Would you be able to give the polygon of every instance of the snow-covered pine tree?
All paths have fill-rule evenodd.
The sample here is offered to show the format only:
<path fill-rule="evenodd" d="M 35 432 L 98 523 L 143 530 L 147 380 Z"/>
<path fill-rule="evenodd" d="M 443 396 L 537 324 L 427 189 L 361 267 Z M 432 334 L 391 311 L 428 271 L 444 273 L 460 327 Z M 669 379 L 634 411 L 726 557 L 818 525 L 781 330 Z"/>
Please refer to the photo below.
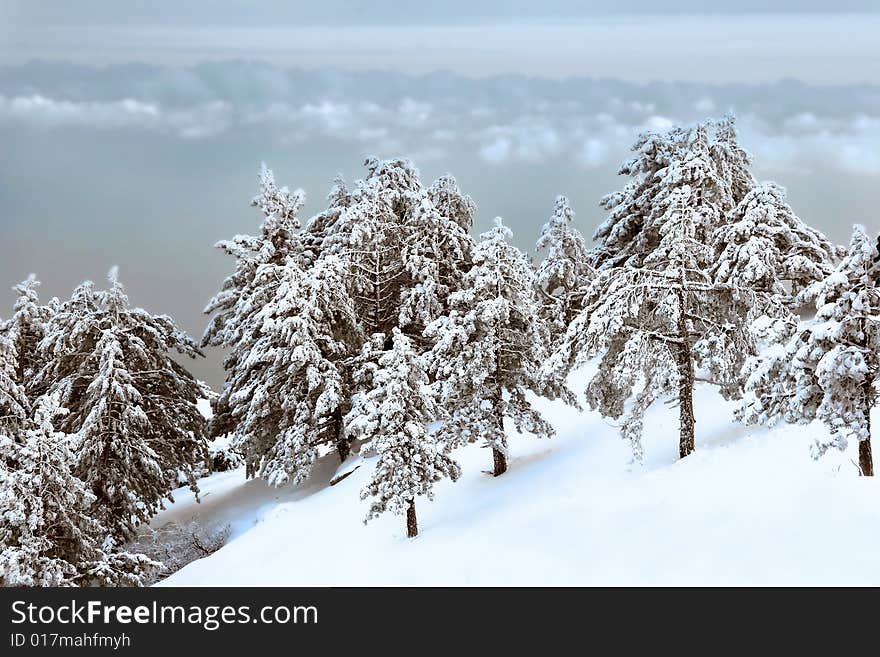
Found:
<path fill-rule="evenodd" d="M 104 547 L 106 530 L 92 515 L 95 498 L 88 486 L 70 471 L 74 461 L 75 437 L 54 431 L 53 422 L 64 411 L 59 407 L 57 394 L 37 399 L 33 420 L 22 444 L 14 444 L 16 468 L 11 468 L 0 459 L 0 563 L 0 586 L 140 585 L 161 566 L 142 555 L 109 550 Z M 0 437 L 4 450 L 10 447 L 8 438 Z"/>
<path fill-rule="evenodd" d="M 193 472 L 204 461 L 206 425 L 196 405 L 202 393 L 200 384 L 170 355 L 172 351 L 189 358 L 202 355 L 195 343 L 166 315 L 153 315 L 142 308 L 132 308 L 114 269 L 109 274 L 109 290 L 96 292 L 89 282 L 78 287 L 71 300 L 61 305 L 49 324 L 40 348 L 47 362 L 35 379 L 35 388 L 60 395 L 60 402 L 69 412 L 59 420 L 59 430 L 80 436 L 76 473 L 97 495 L 96 515 L 120 541 L 129 537 L 138 523 L 148 520 L 179 485 L 178 478 L 185 475 L 194 491 L 198 490 Z"/>
<path fill-rule="evenodd" d="M 251 327 L 234 347 L 237 365 L 229 374 L 219 405 L 228 411 L 237 446 L 245 456 L 248 476 L 259 475 L 274 485 L 302 481 L 311 473 L 314 462 L 324 448 L 336 449 L 344 461 L 348 453 L 348 442 L 342 434 L 342 415 L 351 388 L 341 364 L 361 342 L 354 306 L 347 294 L 342 263 L 337 256 L 323 256 L 307 272 L 292 264 L 283 266 L 264 264 L 258 270 L 253 283 L 268 291 L 265 302 L 252 316 L 241 321 Z"/>
<path fill-rule="evenodd" d="M 204 312 L 212 316 L 201 340 L 201 347 L 222 347 L 230 350 L 223 363 L 228 379 L 240 370 L 248 356 L 247 349 L 236 348 L 240 343 L 254 340 L 253 332 L 260 330 L 253 320 L 274 293 L 274 283 L 265 279 L 256 282 L 257 270 L 264 265 L 283 267 L 289 263 L 298 267 L 304 264 L 308 256 L 304 254 L 299 232 L 300 223 L 298 215 L 305 201 L 304 191 L 298 189 L 291 194 L 286 187 L 278 189 L 271 171 L 262 165 L 259 178 L 260 194 L 252 199 L 251 205 L 261 210 L 262 218 L 259 235 L 237 235 L 231 239 L 218 242 L 215 246 L 235 259 L 234 272 L 224 280 L 220 291 L 209 302 Z M 228 397 L 221 395 L 213 406 L 214 415 L 210 423 L 210 433 L 213 438 L 232 432 L 235 423 L 226 404 Z"/>
<path fill-rule="evenodd" d="M 726 189 L 725 197 L 729 199 L 729 205 L 721 209 L 725 212 L 730 212 L 735 206 L 741 202 L 757 183 L 750 169 L 752 161 L 751 154 L 740 145 L 736 128 L 736 121 L 734 113 L 727 113 L 720 120 L 711 122 L 714 126 L 714 133 L 709 146 L 710 153 L 716 164 L 720 180 L 724 182 Z"/>
<path fill-rule="evenodd" d="M 713 271 L 716 281 L 759 290 L 789 297 L 797 294 L 804 286 L 824 278 L 833 271 L 836 260 L 843 255 L 842 248 L 834 245 L 820 232 L 806 225 L 795 215 L 785 199 L 785 190 L 773 182 L 755 184 L 728 215 L 725 223 L 715 233 L 716 264 Z"/>
<path fill-rule="evenodd" d="M 832 446 L 844 450 L 850 437 L 859 441 L 859 469 L 864 476 L 873 475 L 870 413 L 877 400 L 876 386 L 880 376 L 880 289 L 870 273 L 877 252 L 864 227 L 856 225 L 853 230 L 848 254 L 828 277 L 809 286 L 805 292 L 816 301 L 816 318 L 808 322 L 785 343 L 774 345 L 747 363 L 746 395 L 737 416 L 746 423 L 772 425 L 780 421 L 805 424 L 819 418 L 830 427 L 831 439 L 817 441 L 814 455 L 819 456 Z"/>
<path fill-rule="evenodd" d="M 429 381 L 422 357 L 417 354 L 411 341 L 399 329 L 393 328 L 391 348 L 380 357 L 377 363 L 367 363 L 358 375 L 368 380 L 369 389 L 354 397 L 352 409 L 345 418 L 347 432 L 354 438 L 364 440 L 363 450 L 375 452 L 378 457 L 370 480 L 361 493 L 362 499 L 373 498 L 367 521 L 387 511 L 400 515 L 406 514 L 407 537 L 414 538 L 418 533 L 416 498 L 423 495 L 433 500 L 434 483 L 446 477 L 457 481 L 461 468 L 448 455 L 435 435 L 428 431 L 428 424 L 438 418 L 439 412 L 429 388 Z M 372 341 L 367 341 L 366 348 L 372 352 Z"/>
<path fill-rule="evenodd" d="M 493 474 L 497 476 L 506 472 L 508 452 L 504 418 L 510 418 L 518 432 L 530 432 L 540 437 L 551 437 L 554 432 L 552 427 L 529 402 L 527 392 L 575 403 L 561 376 L 539 377 L 549 342 L 548 326 L 541 320 L 539 305 L 532 282 L 533 271 L 526 255 L 510 242 L 512 232 L 497 218 L 493 229 L 483 234 L 473 253 L 473 267 L 464 277 L 463 288 L 449 296 L 450 312 L 427 327 L 426 335 L 436 344 L 428 355 L 430 371 L 436 375 L 440 404 L 449 414 L 439 435 L 449 449 L 481 439 L 493 452 Z"/>
<path fill-rule="evenodd" d="M 553 214 L 543 228 L 536 245 L 536 251 L 546 250 L 546 256 L 535 272 L 534 282 L 542 308 L 542 315 L 550 327 L 553 338 L 562 334 L 580 309 L 580 295 L 593 271 L 589 264 L 590 256 L 583 236 L 571 225 L 574 213 L 566 196 L 557 196 Z"/>
<path fill-rule="evenodd" d="M 425 327 L 446 312 L 448 298 L 451 293 L 461 288 L 463 277 L 470 268 L 474 242 L 469 232 L 473 202 L 461 195 L 453 179 L 445 176 L 425 192 L 417 195 L 418 203 L 413 203 L 405 217 L 405 239 L 400 256 L 407 276 L 402 286 L 398 324 L 413 340 L 421 341 Z M 438 198 L 451 214 L 445 214 L 433 203 L 432 198 Z"/>
<path fill-rule="evenodd" d="M 463 195 L 451 175 L 442 177 L 427 189 L 422 184 L 418 170 L 411 161 L 402 158 L 383 160 L 371 156 L 364 162 L 369 174 L 349 191 L 339 182 L 330 195 L 330 207 L 310 221 L 306 229 L 311 251 L 339 255 L 347 264 L 350 293 L 355 302 L 366 334 L 383 333 L 390 337 L 390 329 L 396 326 L 403 329 L 411 339 L 421 342 L 423 327 L 445 311 L 446 297 L 460 285 L 461 278 L 468 269 L 473 241 L 469 233 L 475 207 L 470 197 Z"/>
<path fill-rule="evenodd" d="M 618 171 L 619 175 L 630 176 L 629 180 L 622 190 L 610 193 L 601 199 L 600 205 L 609 212 L 608 218 L 594 231 L 593 240 L 598 243 L 591 252 L 593 266 L 598 269 L 623 265 L 640 266 L 644 256 L 656 243 L 656 230 L 651 230 L 651 219 L 660 205 L 654 200 L 661 190 L 664 171 L 686 146 L 689 132 L 679 127 L 675 127 L 663 133 L 649 131 L 641 134 L 632 148 L 636 155 L 622 163 Z"/>
<path fill-rule="evenodd" d="M 40 366 L 38 346 L 44 335 L 46 325 L 57 307 L 57 299 L 45 306 L 40 304 L 37 289 L 40 284 L 35 274 L 30 274 L 28 278 L 13 287 L 18 296 L 13 307 L 13 315 L 0 326 L 0 333 L 4 334 L 10 342 L 15 355 L 15 377 L 19 384 L 27 387 L 28 381 L 36 372 Z"/>
<path fill-rule="evenodd" d="M 30 404 L 24 388 L 18 381 L 17 353 L 11 340 L 4 333 L 0 331 L 0 434 L 16 442 L 20 442 L 23 438 L 23 431 L 30 416 Z M 3 452 L 0 457 L 6 459 L 11 458 L 11 454 Z"/>
<path fill-rule="evenodd" d="M 693 394 L 696 367 L 702 371 L 707 381 L 717 384 L 728 397 L 739 389 L 738 373 L 745 355 L 756 351 L 756 338 L 750 327 L 765 314 L 784 322 L 788 316 L 772 295 L 713 283 L 706 269 L 710 249 L 698 238 L 703 223 L 701 198 L 686 184 L 666 197 L 667 210 L 659 219 L 661 226 L 657 248 L 644 258 L 644 267 L 605 268 L 597 273 L 584 298 L 585 308 L 571 325 L 544 370 L 559 376 L 601 354 L 598 371 L 586 388 L 587 402 L 604 416 L 621 420 L 621 434 L 631 442 L 635 459 L 640 460 L 643 453 L 641 439 L 645 412 L 657 400 L 668 395 L 678 400 L 680 420 L 679 453 L 682 458 L 693 452 L 695 444 Z"/>

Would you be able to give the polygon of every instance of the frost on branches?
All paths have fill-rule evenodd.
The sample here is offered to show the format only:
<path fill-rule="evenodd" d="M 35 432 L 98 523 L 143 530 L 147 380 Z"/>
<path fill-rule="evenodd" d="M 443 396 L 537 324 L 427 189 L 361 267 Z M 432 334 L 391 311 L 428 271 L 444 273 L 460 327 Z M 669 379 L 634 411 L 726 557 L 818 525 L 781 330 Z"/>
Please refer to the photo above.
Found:
<path fill-rule="evenodd" d="M 4 335 L 9 342 L 14 355 L 15 367 L 14 376 L 18 383 L 27 387 L 29 381 L 40 367 L 38 345 L 44 336 L 46 324 L 55 312 L 58 301 L 54 298 L 47 307 L 40 304 L 37 292 L 40 283 L 32 273 L 27 279 L 12 288 L 18 295 L 13 307 L 13 313 L 10 319 L 0 324 L 0 334 Z"/>
<path fill-rule="evenodd" d="M 796 295 L 802 288 L 829 275 L 839 257 L 843 255 L 841 248 L 834 245 L 820 232 L 808 226 L 797 217 L 785 200 L 785 190 L 774 183 L 762 183 L 752 188 L 728 215 L 726 223 L 718 229 L 715 237 L 717 264 L 713 270 L 717 281 L 755 289 L 784 296 Z"/>
<path fill-rule="evenodd" d="M 49 322 L 40 349 L 46 364 L 35 379 L 35 389 L 58 395 L 61 404 L 69 412 L 59 419 L 58 429 L 77 436 L 77 463 L 74 471 L 96 496 L 95 513 L 116 538 L 123 541 L 132 535 L 137 524 L 146 521 L 161 508 L 183 474 L 197 492 L 193 471 L 205 458 L 205 421 L 195 404 L 203 392 L 197 380 L 170 356 L 172 351 L 189 358 L 201 355 L 193 340 L 180 330 L 169 316 L 154 315 L 140 308 L 132 308 L 114 269 L 109 274 L 109 290 L 96 292 L 90 282 L 82 284 Z"/>
<path fill-rule="evenodd" d="M 749 327 L 765 314 L 787 322 L 787 313 L 771 295 L 746 288 L 715 283 L 709 273 L 713 258 L 712 237 L 730 200 L 727 183 L 721 179 L 704 124 L 687 131 L 673 130 L 665 139 L 643 139 L 642 144 L 654 143 L 648 153 L 663 153 L 662 168 L 638 168 L 651 174 L 650 193 L 641 200 L 618 200 L 603 233 L 609 238 L 594 251 L 600 262 L 605 262 L 584 297 L 584 311 L 573 321 L 545 370 L 559 376 L 601 354 L 598 372 L 587 386 L 587 402 L 604 416 L 621 420 L 621 434 L 632 443 L 635 459 L 641 459 L 644 412 L 657 400 L 670 395 L 678 400 L 680 419 L 679 453 L 682 458 L 694 451 L 694 426 L 693 389 L 697 376 L 720 387 L 724 396 L 736 396 L 740 388 L 739 374 L 744 357 L 757 351 L 756 337 Z M 631 246 L 617 242 L 616 227 L 625 227 L 633 242 Z M 641 183 L 629 186 L 633 192 L 642 189 Z"/>
<path fill-rule="evenodd" d="M 406 513 L 408 538 L 418 535 L 415 501 L 420 495 L 433 499 L 433 484 L 445 477 L 457 481 L 461 469 L 448 455 L 435 435 L 429 432 L 428 425 L 437 418 L 439 412 L 430 392 L 428 376 L 421 357 L 415 351 L 411 341 L 398 329 L 394 329 L 390 349 L 381 355 L 377 363 L 367 362 L 357 376 L 369 380 L 369 390 L 355 397 L 351 410 L 345 419 L 347 432 L 354 438 L 366 441 L 361 450 L 374 452 L 378 457 L 370 481 L 361 493 L 362 499 L 373 498 L 367 521 L 387 511 L 400 515 Z M 366 348 L 372 353 L 369 341 Z"/>
<path fill-rule="evenodd" d="M 779 421 L 806 424 L 818 418 L 830 427 L 831 441 L 821 440 L 815 446 L 816 457 L 832 447 L 844 450 L 850 437 L 859 441 L 859 467 L 863 475 L 873 475 L 870 412 L 876 402 L 876 384 L 880 375 L 880 291 L 871 273 L 878 252 L 863 226 L 855 226 L 847 255 L 828 277 L 809 286 L 803 293 L 816 301 L 817 315 L 784 344 L 775 345 L 748 362 L 747 369 L 746 396 L 738 415 L 745 423 L 773 425 Z"/>
<path fill-rule="evenodd" d="M 161 566 L 142 555 L 114 551 L 105 539 L 106 530 L 92 515 L 95 497 L 86 484 L 72 473 L 70 468 L 79 442 L 76 437 L 54 431 L 53 420 L 65 411 L 59 407 L 57 395 L 42 397 L 37 401 L 33 419 L 22 444 L 13 445 L 16 466 L 12 468 L 0 461 L 0 558 L 0 586 L 70 586 L 74 585 L 123 586 L 139 586 Z M 10 448 L 9 438 L 0 436 L 4 451 Z"/>
<path fill-rule="evenodd" d="M 234 433 L 236 445 L 245 455 L 248 476 L 260 475 L 274 485 L 301 481 L 309 475 L 315 460 L 325 445 L 338 450 L 344 460 L 349 448 L 341 434 L 343 409 L 348 393 L 343 360 L 357 348 L 361 339 L 353 302 L 349 296 L 343 262 L 311 236 L 313 242 L 307 255 L 304 249 L 297 215 L 303 203 L 303 194 L 276 190 L 271 172 L 264 168 L 261 174 L 261 195 L 252 203 L 265 213 L 259 237 L 240 236 L 218 245 L 236 258 L 235 271 L 225 282 L 222 291 L 209 303 L 206 312 L 215 314 L 203 338 L 204 345 L 229 347 L 230 351 L 224 362 L 228 381 L 214 405 L 215 416 L 210 426 L 213 437 Z"/>
<path fill-rule="evenodd" d="M 536 251 L 547 251 L 534 276 L 534 282 L 542 308 L 542 315 L 550 327 L 554 336 L 564 333 L 567 327 L 580 309 L 582 287 L 586 285 L 593 272 L 589 264 L 590 256 L 583 236 L 571 226 L 574 213 L 566 196 L 558 196 L 556 201 L 553 215 L 544 226 L 536 245 Z"/>
<path fill-rule="evenodd" d="M 532 280 L 533 272 L 526 256 L 510 242 L 511 233 L 498 217 L 494 229 L 483 234 L 474 251 L 472 268 L 464 277 L 463 288 L 449 297 L 450 312 L 427 327 L 426 334 L 435 344 L 429 355 L 430 368 L 436 377 L 440 403 L 450 414 L 440 431 L 441 439 L 451 448 L 479 440 L 493 450 L 494 475 L 505 473 L 507 466 L 507 439 L 503 418 L 510 418 L 518 432 L 529 432 L 541 437 L 551 437 L 554 429 L 531 405 L 527 397 L 528 392 L 553 398 L 560 397 L 573 404 L 573 397 L 565 386 L 563 378 L 555 376 L 544 378 L 540 376 L 541 365 L 547 354 L 550 333 L 542 319 Z"/>

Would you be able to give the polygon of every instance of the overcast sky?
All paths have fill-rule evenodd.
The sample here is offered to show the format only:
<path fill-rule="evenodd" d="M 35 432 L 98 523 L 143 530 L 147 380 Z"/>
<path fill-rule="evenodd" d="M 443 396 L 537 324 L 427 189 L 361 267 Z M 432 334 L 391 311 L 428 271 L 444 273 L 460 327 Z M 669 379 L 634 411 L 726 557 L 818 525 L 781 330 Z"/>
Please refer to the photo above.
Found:
<path fill-rule="evenodd" d="M 515 73 L 557 78 L 567 76 L 613 77 L 633 81 L 673 80 L 751 82 L 793 78 L 815 83 L 880 83 L 880 50 L 876 46 L 880 23 L 876 2 L 845 0 L 838 2 L 774 2 L 770 12 L 766 3 L 747 0 L 715 7 L 692 0 L 659 3 L 642 0 L 584 3 L 564 0 L 483 2 L 452 0 L 436 3 L 383 0 L 330 0 L 323 2 L 285 2 L 281 0 L 125 0 L 40 0 L 0 0 L 0 64 L 22 63 L 32 59 L 55 59 L 100 65 L 138 61 L 177 66 L 208 60 L 257 59 L 285 66 L 392 70 L 416 74 L 445 69 L 473 76 Z"/>

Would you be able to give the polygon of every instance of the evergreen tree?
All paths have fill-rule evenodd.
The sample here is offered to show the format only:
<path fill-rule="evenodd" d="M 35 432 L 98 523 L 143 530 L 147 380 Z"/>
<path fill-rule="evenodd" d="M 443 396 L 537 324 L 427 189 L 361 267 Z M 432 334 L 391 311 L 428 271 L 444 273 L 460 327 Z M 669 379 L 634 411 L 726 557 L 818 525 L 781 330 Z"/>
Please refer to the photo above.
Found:
<path fill-rule="evenodd" d="M 20 442 L 30 414 L 30 403 L 24 388 L 18 381 L 17 354 L 12 341 L 5 334 L 0 331 L 0 435 L 4 435 L 14 441 Z M 5 452 L 2 457 L 10 457 Z"/>
<path fill-rule="evenodd" d="M 780 421 L 806 424 L 818 418 L 830 427 L 831 440 L 820 439 L 815 445 L 815 455 L 819 456 L 832 447 L 845 449 L 849 437 L 859 441 L 859 467 L 863 475 L 873 475 L 870 413 L 876 402 L 876 386 L 880 372 L 880 290 L 870 274 L 877 252 L 863 226 L 855 226 L 848 254 L 828 277 L 810 285 L 806 292 L 816 301 L 816 318 L 791 335 L 788 341 L 773 346 L 747 362 L 746 395 L 737 417 L 749 424 L 774 424 Z"/>
<path fill-rule="evenodd" d="M 57 300 L 47 306 L 40 305 L 37 289 L 40 284 L 33 273 L 26 279 L 12 288 L 18 295 L 13 308 L 13 316 L 0 326 L 0 332 L 6 336 L 14 353 L 14 375 L 17 382 L 21 385 L 27 386 L 28 381 L 40 367 L 38 345 L 44 336 L 45 328 L 55 309 Z"/>
<path fill-rule="evenodd" d="M 436 343 L 429 355 L 430 369 L 436 376 L 441 406 L 450 413 L 439 435 L 449 448 L 479 440 L 492 449 L 495 477 L 506 472 L 508 450 L 503 418 L 510 418 L 518 432 L 530 432 L 540 437 L 550 437 L 554 429 L 531 405 L 527 397 L 528 392 L 553 398 L 559 396 L 573 403 L 573 398 L 560 377 L 541 378 L 539 374 L 549 340 L 548 328 L 540 318 L 539 308 L 532 282 L 533 272 L 526 256 L 510 242 L 511 233 L 498 217 L 494 228 L 483 235 L 473 252 L 473 268 L 464 276 L 463 289 L 449 296 L 450 312 L 427 327 L 426 335 Z"/>
<path fill-rule="evenodd" d="M 757 182 L 750 170 L 752 162 L 752 156 L 740 145 L 736 128 L 736 120 L 734 114 L 728 113 L 714 123 L 714 132 L 709 149 L 719 174 L 719 178 L 726 186 L 724 197 L 728 199 L 729 204 L 722 208 L 723 213 L 728 213 L 745 198 L 748 193 L 756 186 Z"/>
<path fill-rule="evenodd" d="M 347 432 L 355 438 L 366 441 L 362 451 L 374 451 L 378 457 L 370 481 L 361 493 L 362 499 L 376 498 L 371 505 L 367 521 L 387 511 L 406 516 L 407 536 L 411 538 L 418 535 L 416 497 L 423 496 L 433 499 L 433 484 L 445 477 L 457 481 L 461 469 L 445 452 L 435 436 L 426 427 L 439 416 L 439 412 L 430 393 L 428 377 L 421 357 L 416 353 L 410 340 L 396 328 L 392 332 L 391 348 L 381 356 L 375 365 L 366 367 L 360 375 L 368 379 L 369 390 L 355 397 L 352 409 L 345 419 Z M 367 342 L 367 349 L 371 351 L 371 343 Z"/>
<path fill-rule="evenodd" d="M 325 446 L 337 450 L 343 460 L 348 454 L 348 443 L 342 434 L 342 414 L 350 389 L 341 363 L 361 341 L 353 304 L 346 292 L 344 275 L 340 260 L 335 256 L 324 256 L 307 273 L 295 266 L 262 265 L 254 281 L 272 293 L 250 319 L 240 320 L 253 327 L 234 348 L 238 366 L 231 372 L 218 404 L 228 410 L 237 446 L 244 452 L 249 477 L 258 474 L 274 485 L 303 481 L 311 472 L 313 464 Z M 244 305 L 244 313 L 252 309 Z"/>
<path fill-rule="evenodd" d="M 752 188 L 728 215 L 726 223 L 716 231 L 715 242 L 716 265 L 713 270 L 715 280 L 785 296 L 791 296 L 783 283 L 789 282 L 792 294 L 810 283 L 824 278 L 833 270 L 836 259 L 843 253 L 821 233 L 806 225 L 795 215 L 785 200 L 785 190 L 774 183 L 763 183 Z"/>
<path fill-rule="evenodd" d="M 680 419 L 679 453 L 682 458 L 693 452 L 695 444 L 693 394 L 696 367 L 728 397 L 739 391 L 739 371 L 746 355 L 757 351 L 757 338 L 751 327 L 765 314 L 785 323 L 788 315 L 770 294 L 715 284 L 706 272 L 709 248 L 697 237 L 704 226 L 700 198 L 687 184 L 669 195 L 656 250 L 644 257 L 644 266 L 601 269 L 587 290 L 584 309 L 569 328 L 545 370 L 559 376 L 601 354 L 598 370 L 585 391 L 589 404 L 607 418 L 620 419 L 622 436 L 631 442 L 635 459 L 640 460 L 643 453 L 641 438 L 645 411 L 658 399 L 669 395 L 678 399 Z"/>
<path fill-rule="evenodd" d="M 56 395 L 37 400 L 33 421 L 23 444 L 14 446 L 16 457 L 14 470 L 0 460 L 0 573 L 0 586 L 141 585 L 161 566 L 142 555 L 108 550 L 104 544 L 105 528 L 91 515 L 95 498 L 87 486 L 70 471 L 70 464 L 74 462 L 75 438 L 53 430 L 53 420 L 64 410 L 59 408 Z M 10 440 L 0 436 L 8 449 Z"/>
<path fill-rule="evenodd" d="M 204 461 L 206 422 L 196 406 L 203 392 L 199 383 L 169 354 L 173 351 L 193 358 L 202 354 L 193 341 L 175 325 L 171 318 L 131 307 L 114 267 L 109 276 L 109 290 L 96 292 L 90 282 L 78 287 L 71 300 L 63 304 L 50 322 L 40 348 L 47 362 L 35 380 L 35 388 L 58 394 L 62 405 L 70 412 L 60 419 L 60 430 L 80 436 L 76 473 L 96 494 L 97 515 L 119 541 L 130 537 L 138 523 L 147 521 L 178 486 L 179 476 L 184 475 L 197 493 L 194 470 Z"/>
<path fill-rule="evenodd" d="M 566 197 L 560 195 L 556 200 L 554 213 L 544 226 L 536 245 L 536 251 L 547 250 L 546 256 L 535 272 L 534 283 L 542 305 L 542 315 L 550 327 L 554 336 L 563 333 L 579 309 L 581 289 L 587 282 L 593 271 L 589 264 L 589 253 L 583 237 L 571 224 L 574 214 Z"/>

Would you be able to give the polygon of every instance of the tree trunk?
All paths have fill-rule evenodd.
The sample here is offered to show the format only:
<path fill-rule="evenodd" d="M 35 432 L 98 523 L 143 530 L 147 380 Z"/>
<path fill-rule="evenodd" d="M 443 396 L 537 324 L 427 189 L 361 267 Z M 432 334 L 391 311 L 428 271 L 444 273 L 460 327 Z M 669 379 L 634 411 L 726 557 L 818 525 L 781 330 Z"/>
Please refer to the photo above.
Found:
<path fill-rule="evenodd" d="M 678 334 L 681 341 L 678 348 L 679 398 L 680 420 L 680 444 L 679 448 L 680 458 L 686 457 L 695 450 L 695 433 L 694 429 L 695 421 L 693 405 L 693 395 L 694 379 L 693 362 L 685 315 L 684 293 L 682 289 L 677 291 L 679 303 Z"/>
<path fill-rule="evenodd" d="M 873 476 L 873 464 L 871 444 L 871 431 L 870 412 L 873 405 L 873 395 L 872 382 L 870 381 L 865 385 L 866 407 L 867 431 L 867 437 L 859 442 L 859 466 L 862 476 Z"/>
<path fill-rule="evenodd" d="M 407 538 L 415 538 L 418 534 L 418 528 L 415 503 L 414 499 L 410 501 L 407 511 L 406 524 L 407 522 Z"/>
<path fill-rule="evenodd" d="M 341 407 L 337 406 L 332 415 L 333 429 L 336 442 L 336 449 L 341 462 L 344 462 L 350 454 L 351 450 L 350 444 L 347 438 L 342 435 L 343 424 Z"/>
<path fill-rule="evenodd" d="M 507 468 L 507 459 L 504 453 L 497 448 L 493 448 L 493 461 L 494 463 L 493 476 L 498 476 L 506 472 Z"/>

